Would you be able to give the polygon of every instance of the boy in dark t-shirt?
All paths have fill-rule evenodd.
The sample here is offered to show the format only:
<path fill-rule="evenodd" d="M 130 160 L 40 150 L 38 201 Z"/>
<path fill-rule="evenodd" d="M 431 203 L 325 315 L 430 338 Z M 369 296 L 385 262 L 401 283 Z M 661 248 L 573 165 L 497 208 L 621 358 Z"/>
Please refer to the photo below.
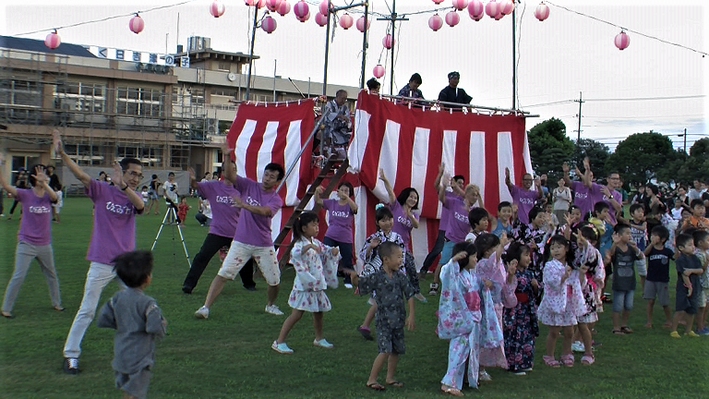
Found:
<path fill-rule="evenodd" d="M 643 299 L 647 299 L 647 306 L 646 311 L 647 321 L 644 327 L 652 328 L 652 313 L 656 297 L 663 309 L 666 320 L 662 327 L 670 328 L 672 324 L 671 319 L 671 314 L 669 306 L 669 261 L 674 258 L 674 252 L 669 248 L 664 247 L 669 235 L 668 229 L 661 225 L 653 228 L 651 235 L 650 244 L 645 248 L 644 253 L 648 264 L 646 281 L 643 290 Z"/>
<path fill-rule="evenodd" d="M 683 318 L 686 323 L 686 330 L 685 335 L 692 337 L 700 337 L 691 329 L 697 312 L 700 292 L 699 276 L 703 273 L 699 259 L 694 253 L 694 241 L 692 236 L 687 234 L 680 234 L 676 239 L 676 245 L 679 252 L 681 253 L 676 260 L 676 267 L 678 275 L 676 294 L 676 310 L 674 316 L 672 328 L 671 337 L 676 338 L 682 338 L 676 330 L 680 322 Z"/>
<path fill-rule="evenodd" d="M 613 243 L 606 257 L 606 262 L 613 262 L 613 280 L 612 284 L 613 298 L 613 328 L 612 332 L 615 334 L 627 334 L 633 332 L 627 324 L 630 312 L 633 306 L 633 297 L 636 286 L 635 269 L 635 261 L 644 261 L 644 255 L 638 248 L 636 243 L 632 239 L 630 228 L 628 225 L 619 223 L 614 227 Z M 622 313 L 622 324 L 621 321 L 621 311 Z"/>

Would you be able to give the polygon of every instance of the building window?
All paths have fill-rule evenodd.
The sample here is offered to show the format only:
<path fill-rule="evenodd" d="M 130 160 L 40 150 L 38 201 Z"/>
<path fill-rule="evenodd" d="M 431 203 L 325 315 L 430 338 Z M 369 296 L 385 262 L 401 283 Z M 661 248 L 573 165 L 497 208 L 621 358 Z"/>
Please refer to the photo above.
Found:
<path fill-rule="evenodd" d="M 41 107 L 42 101 L 42 88 L 39 82 L 20 80 L 3 80 L 0 86 L 0 116 L 8 119 L 11 121 L 33 119 L 39 116 L 38 112 Z"/>
<path fill-rule="evenodd" d="M 125 87 L 118 87 L 116 91 L 116 113 L 119 114 L 156 117 L 160 117 L 164 116 L 163 102 L 163 92 L 159 90 L 147 88 Z"/>
<path fill-rule="evenodd" d="M 77 111 L 99 113 L 104 113 L 106 104 L 106 90 L 105 85 L 79 82 L 69 82 L 62 86 L 57 86 L 54 96 L 55 100 L 55 108 L 67 111 Z"/>
<path fill-rule="evenodd" d="M 65 144 L 64 152 L 79 165 L 84 166 L 98 166 L 103 164 L 104 158 L 101 154 L 99 146 L 95 145 L 77 144 Z"/>
<path fill-rule="evenodd" d="M 146 167 L 162 167 L 162 148 L 158 147 L 145 147 L 138 144 L 133 145 L 123 146 L 117 146 L 117 159 L 130 158 L 137 158 Z"/>
<path fill-rule="evenodd" d="M 189 147 L 185 146 L 170 146 L 170 168 L 184 168 L 189 166 L 189 161 L 190 151 Z"/>

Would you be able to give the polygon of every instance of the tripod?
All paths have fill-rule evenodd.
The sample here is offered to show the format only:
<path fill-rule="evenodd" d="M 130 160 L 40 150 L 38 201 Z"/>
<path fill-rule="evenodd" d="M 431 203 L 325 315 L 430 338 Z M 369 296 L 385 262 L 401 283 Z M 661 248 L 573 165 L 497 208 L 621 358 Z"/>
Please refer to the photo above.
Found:
<path fill-rule="evenodd" d="M 167 224 L 172 226 L 173 254 L 173 258 L 175 255 L 175 227 L 177 227 L 183 248 L 186 259 L 189 267 L 191 267 L 191 263 L 182 232 L 180 226 L 177 222 L 178 218 L 174 207 L 168 206 L 160 227 L 151 248 L 151 251 L 154 250 L 163 229 Z"/>

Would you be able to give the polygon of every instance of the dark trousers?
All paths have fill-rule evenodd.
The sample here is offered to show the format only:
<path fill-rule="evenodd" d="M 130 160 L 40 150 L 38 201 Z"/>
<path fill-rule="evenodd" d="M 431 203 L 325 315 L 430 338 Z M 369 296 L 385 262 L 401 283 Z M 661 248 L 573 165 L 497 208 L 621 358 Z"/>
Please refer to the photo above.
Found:
<path fill-rule="evenodd" d="M 339 270 L 344 272 L 344 284 L 351 284 L 351 279 L 349 273 L 349 271 L 353 270 L 353 243 L 345 243 L 333 240 L 327 237 L 323 237 L 323 244 L 332 247 L 338 247 L 342 258 L 339 264 Z"/>
<path fill-rule="evenodd" d="M 233 240 L 231 237 L 224 237 L 209 233 L 206 237 L 199 252 L 195 257 L 188 273 L 183 283 L 183 287 L 188 288 L 191 290 L 196 286 L 199 279 L 203 273 L 206 267 L 215 254 L 223 247 L 229 247 Z M 239 272 L 244 288 L 255 287 L 255 283 L 253 278 L 254 264 L 253 258 L 246 263 L 246 264 Z"/>
<path fill-rule="evenodd" d="M 10 215 L 12 215 L 19 202 L 20 201 L 14 200 L 13 204 L 10 210 Z"/>
<path fill-rule="evenodd" d="M 420 273 L 426 273 L 436 258 L 442 251 L 445 241 L 445 230 L 440 230 L 434 246 L 431 251 L 427 256 L 424 261 L 423 266 Z"/>
<path fill-rule="evenodd" d="M 211 222 L 211 219 L 206 216 L 201 212 L 197 212 L 199 213 L 195 214 L 195 219 L 202 225 L 210 226 Z"/>

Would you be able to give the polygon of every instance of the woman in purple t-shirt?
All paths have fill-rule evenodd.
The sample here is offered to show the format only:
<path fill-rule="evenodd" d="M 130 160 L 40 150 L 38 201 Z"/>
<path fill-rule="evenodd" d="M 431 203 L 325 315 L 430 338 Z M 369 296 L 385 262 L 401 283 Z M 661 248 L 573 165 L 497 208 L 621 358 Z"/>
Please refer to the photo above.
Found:
<path fill-rule="evenodd" d="M 51 301 L 55 310 L 63 311 L 61 304 L 59 284 L 56 274 L 51 243 L 51 214 L 52 204 L 59 200 L 56 194 L 48 185 L 49 179 L 45 173 L 44 165 L 39 165 L 31 169 L 29 179 L 30 189 L 18 189 L 8 184 L 0 173 L 0 185 L 22 204 L 23 217 L 20 223 L 14 272 L 6 290 L 1 313 L 3 317 L 12 318 L 12 310 L 19 291 L 33 259 L 37 260 L 48 283 Z M 4 165 L 4 161 L 0 155 L 0 165 Z"/>
<path fill-rule="evenodd" d="M 344 284 L 346 288 L 352 288 L 349 271 L 353 270 L 353 220 L 358 208 L 352 198 L 354 191 L 353 186 L 348 182 L 341 182 L 337 190 L 338 199 L 322 199 L 321 196 L 324 189 L 320 186 L 316 188 L 314 199 L 316 204 L 322 206 L 326 211 L 328 215 L 328 227 L 323 240 L 324 244 L 331 247 L 338 247 L 342 257 L 340 261 L 339 268 L 344 274 Z"/>

